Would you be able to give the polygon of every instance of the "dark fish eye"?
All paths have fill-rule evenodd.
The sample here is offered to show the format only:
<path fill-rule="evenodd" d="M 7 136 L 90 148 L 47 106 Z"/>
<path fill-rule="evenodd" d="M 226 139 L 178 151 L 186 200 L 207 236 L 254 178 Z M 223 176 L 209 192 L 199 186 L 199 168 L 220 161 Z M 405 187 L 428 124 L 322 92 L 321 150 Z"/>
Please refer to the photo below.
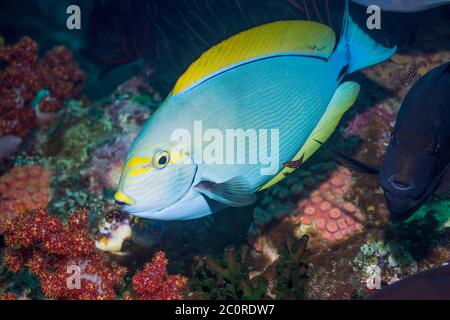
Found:
<path fill-rule="evenodd" d="M 164 168 L 169 162 L 170 160 L 170 156 L 168 152 L 166 151 L 161 151 L 155 155 L 153 162 L 154 163 L 154 167 L 160 169 Z"/>
<path fill-rule="evenodd" d="M 163 156 L 159 158 L 158 163 L 159 164 L 161 165 L 165 165 L 167 163 L 167 159 L 169 159 L 165 156 Z"/>

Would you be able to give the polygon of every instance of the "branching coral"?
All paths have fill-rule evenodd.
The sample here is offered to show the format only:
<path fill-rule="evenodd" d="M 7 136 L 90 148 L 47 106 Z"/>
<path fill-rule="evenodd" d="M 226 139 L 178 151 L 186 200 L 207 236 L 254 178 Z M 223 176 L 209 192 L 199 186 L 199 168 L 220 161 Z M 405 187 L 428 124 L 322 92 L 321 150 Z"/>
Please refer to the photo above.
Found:
<path fill-rule="evenodd" d="M 60 110 L 63 105 L 63 101 L 79 95 L 86 77 L 73 60 L 72 54 L 65 47 L 57 47 L 46 53 L 41 60 L 38 55 L 38 45 L 30 38 L 24 37 L 17 43 L 10 46 L 0 46 L 0 64 L 4 67 L 0 68 L 0 112 L 2 116 L 0 120 L 0 137 L 11 136 L 24 138 L 37 123 L 48 121 L 52 114 Z M 36 108 L 31 107 L 36 103 Z M 33 101 L 38 97 L 38 101 Z"/>
<path fill-rule="evenodd" d="M 26 37 L 20 40 L 16 45 L 0 47 L 0 62 L 6 66 L 0 70 L 0 112 L 2 115 L 0 122 L 0 136 L 13 134 L 22 137 L 26 135 L 35 122 L 35 114 L 33 109 L 29 105 L 41 87 L 39 77 L 35 70 L 34 70 L 38 62 L 38 46 L 34 41 Z"/>
<path fill-rule="evenodd" d="M 126 272 L 125 268 L 120 267 L 112 268 L 108 266 L 106 256 L 101 253 L 95 251 L 94 242 L 88 238 L 87 218 L 87 211 L 74 212 L 69 216 L 67 224 L 63 224 L 58 218 L 51 216 L 44 210 L 37 210 L 28 212 L 4 223 L 3 230 L 6 243 L 8 247 L 4 260 L 10 270 L 14 272 L 19 272 L 26 266 L 32 274 L 37 276 L 40 282 L 42 292 L 47 298 L 62 299 L 115 299 L 114 287 L 121 283 Z"/>
<path fill-rule="evenodd" d="M 246 246 L 242 246 L 240 251 L 236 252 L 235 249 L 230 247 L 225 249 L 223 261 L 218 261 L 210 257 L 195 257 L 196 262 L 194 268 L 194 279 L 192 283 L 193 290 L 203 292 L 211 299 L 253 299 L 251 300 L 261 299 L 265 297 L 267 286 L 265 281 L 260 276 L 250 280 L 250 249 Z"/>
<path fill-rule="evenodd" d="M 89 238 L 88 231 L 88 215 L 86 210 L 76 211 L 70 214 L 66 224 L 54 216 L 49 215 L 45 210 L 40 209 L 33 211 L 28 211 L 11 220 L 7 220 L 3 226 L 3 231 L 7 248 L 3 259 L 9 270 L 15 273 L 21 272 L 24 268 L 28 268 L 29 272 L 38 278 L 43 295 L 47 298 L 54 299 L 115 299 L 117 295 L 115 287 L 125 284 L 124 279 L 127 269 L 119 266 L 110 265 L 106 254 L 96 249 L 94 241 Z M 180 275 L 169 275 L 167 271 L 168 262 L 164 252 L 157 252 L 151 262 L 144 265 L 143 270 L 135 274 L 132 280 L 134 295 L 125 297 L 145 300 L 152 299 L 182 299 L 184 289 L 187 284 L 188 279 Z"/>
<path fill-rule="evenodd" d="M 17 300 L 17 296 L 15 294 L 11 293 L 3 293 L 1 294 L 0 295 L 0 300 Z"/>
<path fill-rule="evenodd" d="M 277 299 L 303 299 L 305 286 L 307 279 L 307 264 L 301 260 L 305 252 L 308 243 L 309 237 L 306 234 L 299 239 L 292 237 L 287 237 L 285 244 L 280 249 L 280 260 L 277 264 L 276 268 L 277 272 L 277 276 L 274 281 L 276 282 L 274 286 L 273 292 L 276 296 Z"/>
<path fill-rule="evenodd" d="M 183 298 L 183 291 L 189 281 L 186 277 L 179 275 L 168 275 L 167 268 L 168 261 L 163 251 L 158 251 L 154 256 L 151 262 L 145 264 L 143 269 L 135 274 L 132 279 L 133 288 L 136 294 L 136 298 L 140 300 L 174 300 Z"/>

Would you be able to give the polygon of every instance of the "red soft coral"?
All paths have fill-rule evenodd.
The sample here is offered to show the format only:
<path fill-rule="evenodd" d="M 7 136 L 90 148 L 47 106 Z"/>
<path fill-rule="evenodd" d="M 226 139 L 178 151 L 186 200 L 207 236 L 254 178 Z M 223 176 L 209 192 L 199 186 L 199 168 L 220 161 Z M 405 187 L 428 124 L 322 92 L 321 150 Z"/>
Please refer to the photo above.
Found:
<path fill-rule="evenodd" d="M 167 268 L 168 260 L 167 260 L 164 252 L 160 251 L 154 255 L 151 263 L 145 263 L 143 270 L 136 273 L 132 279 L 132 283 L 138 299 L 143 300 L 170 300 L 183 299 L 183 290 L 187 284 L 187 278 L 180 275 L 168 275 Z"/>
<path fill-rule="evenodd" d="M 10 46 L 0 46 L 0 62 L 4 67 L 0 69 L 0 115 L 0 137 L 10 135 L 25 137 L 37 122 L 36 115 L 40 116 L 40 112 L 55 112 L 60 110 L 64 100 L 78 96 L 81 92 L 85 79 L 85 75 L 74 61 L 71 53 L 65 47 L 57 47 L 46 53 L 41 60 L 38 55 L 38 45 L 30 37 L 24 37 L 17 43 Z M 40 89 L 47 89 L 50 94 L 40 102 L 38 113 L 31 107 L 31 103 Z"/>
<path fill-rule="evenodd" d="M 112 268 L 108 266 L 107 259 L 103 253 L 95 250 L 94 243 L 88 238 L 87 212 L 83 210 L 72 213 L 69 217 L 67 224 L 62 223 L 58 218 L 49 215 L 45 210 L 35 210 L 21 215 L 4 223 L 3 230 L 6 244 L 9 246 L 3 259 L 12 272 L 20 272 L 26 265 L 30 272 L 36 275 L 40 281 L 42 292 L 47 298 L 62 299 L 115 299 L 116 294 L 113 288 L 122 282 L 127 269 L 120 267 Z M 74 285 L 71 281 L 73 275 Z M 78 280 L 80 287 L 76 286 Z"/>

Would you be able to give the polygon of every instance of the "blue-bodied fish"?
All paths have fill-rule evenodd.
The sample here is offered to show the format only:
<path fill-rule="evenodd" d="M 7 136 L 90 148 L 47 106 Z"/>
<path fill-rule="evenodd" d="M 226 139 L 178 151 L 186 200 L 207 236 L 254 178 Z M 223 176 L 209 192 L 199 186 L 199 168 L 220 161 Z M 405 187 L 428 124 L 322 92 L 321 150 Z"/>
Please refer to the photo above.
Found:
<path fill-rule="evenodd" d="M 364 6 L 377 5 L 384 11 L 401 12 L 418 12 L 430 9 L 444 5 L 450 4 L 450 0 L 352 0 L 352 1 Z"/>
<path fill-rule="evenodd" d="M 309 21 L 280 21 L 266 24 L 242 32 L 218 44 L 207 51 L 189 67 L 176 83 L 172 91 L 160 107 L 150 118 L 129 150 L 115 197 L 116 202 L 131 214 L 146 218 L 163 220 L 192 219 L 207 215 L 229 206 L 247 206 L 256 200 L 255 192 L 270 187 L 295 169 L 281 165 L 288 161 L 305 161 L 320 147 L 314 140 L 325 141 L 333 132 L 342 116 L 353 104 L 357 98 L 360 88 L 356 82 L 341 82 L 346 75 L 388 59 L 394 54 L 395 48 L 388 49 L 376 43 L 354 23 L 348 13 L 347 0 L 341 40 L 336 47 L 334 31 L 325 25 Z M 194 138 L 194 144 L 202 139 L 210 141 L 231 129 L 260 133 L 264 129 L 279 133 L 270 137 L 270 143 L 278 141 L 279 150 L 272 149 L 277 159 L 275 171 L 270 174 L 262 174 L 263 161 L 229 164 L 228 159 L 229 153 L 235 151 L 226 150 L 227 162 L 207 163 L 201 159 L 199 150 L 173 139 L 179 129 L 187 130 Z M 203 131 L 212 130 L 213 136 L 196 136 L 195 127 L 199 122 Z M 245 140 L 245 149 L 249 156 L 255 150 L 250 138 Z"/>

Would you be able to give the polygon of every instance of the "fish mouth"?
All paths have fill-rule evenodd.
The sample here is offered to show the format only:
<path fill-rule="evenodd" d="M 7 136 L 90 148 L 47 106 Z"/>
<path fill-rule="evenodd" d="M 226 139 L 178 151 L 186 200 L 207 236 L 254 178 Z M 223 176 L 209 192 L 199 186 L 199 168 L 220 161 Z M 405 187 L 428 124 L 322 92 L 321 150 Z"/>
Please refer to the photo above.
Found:
<path fill-rule="evenodd" d="M 174 206 L 184 199 L 189 192 L 192 188 L 197 176 L 198 170 L 198 165 L 195 165 L 195 170 L 189 186 L 183 194 L 177 200 L 165 207 L 155 210 L 148 210 L 144 208 L 140 208 L 135 205 L 130 205 L 126 204 L 119 208 L 124 211 L 125 211 L 131 215 L 146 219 L 151 219 L 160 214 L 165 210 Z M 157 219 L 160 220 L 162 219 Z"/>
<path fill-rule="evenodd" d="M 128 196 L 123 193 L 123 192 L 119 190 L 115 193 L 114 198 L 115 202 L 118 207 L 123 207 L 127 205 L 130 206 L 135 204 L 136 202 L 135 200 Z"/>
<path fill-rule="evenodd" d="M 403 221 L 407 219 L 417 211 L 427 200 L 436 190 L 441 182 L 442 178 L 450 169 L 450 164 L 435 178 L 427 189 L 420 195 L 412 197 L 408 196 L 401 197 L 395 194 L 388 189 L 383 188 L 387 205 L 393 219 L 399 221 Z"/>

